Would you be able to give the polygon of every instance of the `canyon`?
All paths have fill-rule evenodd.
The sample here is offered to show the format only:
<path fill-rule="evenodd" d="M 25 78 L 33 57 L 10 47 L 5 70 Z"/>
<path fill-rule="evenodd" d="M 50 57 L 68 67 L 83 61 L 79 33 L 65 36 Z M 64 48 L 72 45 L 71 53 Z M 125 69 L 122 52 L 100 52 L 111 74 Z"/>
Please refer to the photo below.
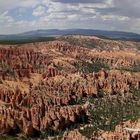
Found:
<path fill-rule="evenodd" d="M 102 39 L 94 36 L 82 36 L 78 35 L 58 37 L 54 41 L 12 45 L 0 45 L 0 134 L 3 135 L 13 136 L 18 139 L 23 134 L 27 139 L 32 138 L 33 139 L 37 137 L 41 139 L 46 139 L 59 137 L 64 140 L 69 140 L 76 139 L 74 140 L 98 139 L 100 136 L 106 140 L 113 140 L 112 136 L 117 136 L 120 140 L 123 136 L 123 129 L 120 128 L 120 124 L 124 122 L 124 128 L 128 123 L 127 127 L 134 127 L 130 124 L 131 118 L 139 120 L 140 116 L 140 43 L 138 42 Z M 132 102 L 131 106 L 134 106 L 138 109 L 131 114 L 132 108 L 126 111 L 124 106 L 124 113 L 127 119 L 125 121 L 119 122 L 114 127 L 113 131 L 103 130 L 99 128 L 98 135 L 94 135 L 95 130 L 92 131 L 92 125 L 96 126 L 91 122 L 96 122 L 94 115 L 100 113 L 98 109 L 105 107 L 104 103 L 110 105 L 102 110 L 106 110 L 113 103 L 118 103 L 118 107 L 126 105 L 127 107 L 129 102 Z M 91 126 L 87 129 L 90 129 L 91 137 L 84 135 L 84 131 L 89 123 Z M 133 128 L 140 128 L 139 122 L 138 125 Z M 131 123 L 132 124 L 136 124 L 136 120 Z M 103 123 L 106 123 L 110 120 L 107 120 Z M 115 116 L 110 119 L 114 120 Z M 81 125 L 83 129 L 80 131 Z"/>

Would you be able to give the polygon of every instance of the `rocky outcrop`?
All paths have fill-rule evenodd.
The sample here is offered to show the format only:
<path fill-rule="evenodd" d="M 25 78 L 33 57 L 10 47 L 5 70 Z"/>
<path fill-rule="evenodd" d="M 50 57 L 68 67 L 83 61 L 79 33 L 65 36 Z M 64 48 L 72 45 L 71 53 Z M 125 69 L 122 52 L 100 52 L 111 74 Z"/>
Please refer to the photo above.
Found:
<path fill-rule="evenodd" d="M 64 134 L 62 140 L 89 140 L 84 136 L 77 130 L 72 130 L 74 131 L 66 132 Z"/>
<path fill-rule="evenodd" d="M 123 139 L 129 140 L 130 139 L 134 139 L 138 140 L 140 137 L 139 131 L 136 131 L 139 129 L 140 123 L 139 119 L 136 121 L 127 121 L 120 124 L 116 126 L 115 131 L 113 132 L 101 132 L 100 137 L 103 139 L 108 140 Z M 130 129 L 132 131 L 127 131 Z M 127 128 L 129 129 L 126 129 Z"/>
<path fill-rule="evenodd" d="M 7 107 L 1 107 L 0 110 L 0 122 L 1 124 L 0 129 L 0 133 L 5 134 L 12 132 L 16 133 L 19 132 L 24 132 L 26 135 L 31 136 L 33 135 L 35 131 L 39 131 L 38 132 L 42 131 L 46 131 L 51 128 L 53 130 L 63 129 L 68 126 L 71 125 L 79 120 L 81 119 L 79 118 L 86 116 L 86 112 L 85 109 L 80 106 L 62 107 L 48 106 L 48 107 L 44 105 L 37 105 L 30 108 L 20 107 L 15 106 L 15 108 L 12 108 L 12 106 Z"/>
<path fill-rule="evenodd" d="M 21 131 L 28 135 L 32 135 L 36 131 L 41 132 L 39 131 L 44 131 L 50 128 L 54 130 L 63 129 L 70 125 L 71 125 L 79 121 L 84 117 L 86 118 L 86 110 L 83 106 L 79 105 L 75 105 L 80 97 L 84 97 L 88 95 L 97 95 L 102 89 L 106 93 L 110 94 L 119 93 L 117 92 L 125 93 L 129 92 L 132 87 L 139 89 L 140 85 L 139 77 L 134 76 L 129 73 L 124 73 L 116 71 L 111 72 L 102 70 L 98 73 L 87 75 L 81 75 L 80 77 L 85 81 L 85 85 L 82 84 L 83 81 L 78 80 L 78 83 L 73 83 L 68 81 L 68 83 L 61 83 L 61 85 L 57 85 L 54 81 L 50 82 L 50 81 L 43 83 L 35 87 L 32 87 L 29 91 L 29 93 L 23 92 L 17 87 L 15 91 L 3 89 L 0 90 L 1 94 L 0 95 L 0 100 L 2 105 L 0 109 L 0 113 L 1 129 L 0 133 L 8 133 L 12 131 L 16 132 L 20 130 Z M 67 77 L 68 80 L 71 77 Z M 52 78 L 54 77 L 49 77 Z"/>
<path fill-rule="evenodd" d="M 81 123 L 83 119 L 87 119 L 87 109 L 84 104 L 85 97 L 101 97 L 106 94 L 111 95 L 122 93 L 124 96 L 131 92 L 132 89 L 140 89 L 140 78 L 139 73 L 133 73 L 114 69 L 127 68 L 132 68 L 138 66 L 140 61 L 139 52 L 130 49 L 130 52 L 125 52 L 125 49 L 119 49 L 117 52 L 113 49 L 109 50 L 105 50 L 93 48 L 85 48 L 78 45 L 73 45 L 67 42 L 61 41 L 53 41 L 55 42 L 43 43 L 34 43 L 14 46 L 10 45 L 4 46 L 0 46 L 0 134 L 11 134 L 23 132 L 28 136 L 32 136 L 41 132 L 44 131 L 46 132 L 50 130 L 56 131 L 65 129 L 76 123 Z M 67 139 L 77 139 L 85 139 L 78 131 L 71 131 L 70 134 L 66 133 L 63 135 Z M 97 72 L 93 72 L 94 65 L 99 62 L 101 64 L 106 64 L 109 66 L 108 70 L 102 68 Z M 85 70 L 91 68 L 91 72 Z M 97 44 L 100 44 L 97 39 Z M 23 90 L 25 88 L 28 90 Z"/>
<path fill-rule="evenodd" d="M 83 107 L 79 105 L 69 106 L 70 103 L 73 98 L 69 96 L 63 97 L 56 97 L 52 95 L 47 96 L 47 93 L 41 96 L 39 92 L 35 93 L 31 92 L 30 94 L 24 93 L 23 93 L 18 89 L 17 88 L 16 92 L 9 91 L 9 90 L 1 92 L 1 94 L 0 99 L 3 103 L 0 109 L 0 123 L 1 121 L 0 133 L 4 134 L 7 133 L 13 132 L 15 133 L 21 131 L 19 132 L 24 132 L 26 135 L 31 136 L 33 135 L 35 131 L 45 131 L 51 128 L 52 129 L 54 130 L 63 129 L 81 120 L 81 118 L 86 116 L 86 108 Z"/>
<path fill-rule="evenodd" d="M 130 92 L 132 88 L 138 89 L 140 88 L 140 84 L 139 75 L 136 74 L 132 75 L 131 73 L 127 72 L 113 71 L 109 71 L 101 70 L 100 72 L 91 74 L 77 74 L 73 77 L 70 75 L 65 76 L 65 75 L 62 76 L 64 80 L 62 82 L 58 83 L 54 81 L 52 83 L 52 80 L 46 80 L 46 82 L 44 83 L 47 88 L 48 85 L 48 88 L 53 86 L 53 89 L 50 89 L 52 93 L 53 92 L 61 92 L 64 94 L 73 94 L 77 96 L 97 95 L 99 92 L 103 92 L 106 94 L 117 94 L 118 92 L 121 93 L 126 93 Z"/>

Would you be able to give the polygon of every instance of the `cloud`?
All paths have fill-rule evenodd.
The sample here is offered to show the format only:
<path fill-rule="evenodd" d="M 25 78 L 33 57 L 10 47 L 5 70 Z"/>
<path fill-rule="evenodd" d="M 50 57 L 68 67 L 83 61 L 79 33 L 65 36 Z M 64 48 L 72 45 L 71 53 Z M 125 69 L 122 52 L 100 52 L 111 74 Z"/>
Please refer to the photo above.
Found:
<path fill-rule="evenodd" d="M 13 33 L 44 28 L 46 29 L 53 28 L 87 28 L 109 30 L 119 30 L 136 32 L 140 33 L 140 1 L 138 0 L 124 0 L 10 0 L 8 1 L 0 0 L 0 29 L 1 33 Z"/>
<path fill-rule="evenodd" d="M 67 3 L 104 3 L 106 1 L 104 0 L 51 0 L 54 2 Z"/>
<path fill-rule="evenodd" d="M 124 16 L 132 18 L 140 18 L 140 9 L 139 11 L 140 7 L 140 1 L 138 0 L 132 0 L 134 1 L 130 0 L 114 0 L 112 1 L 113 3 L 112 7 L 99 8 L 98 7 L 96 11 L 102 13 L 100 14 L 108 15 L 110 14 L 115 15 Z"/>
<path fill-rule="evenodd" d="M 10 10 L 18 7 L 34 7 L 42 1 L 39 0 L 0 0 L 0 13 L 6 11 L 6 10 Z"/>
<path fill-rule="evenodd" d="M 0 16 L 0 24 L 1 26 L 5 26 L 6 23 L 9 27 L 10 23 L 14 22 L 14 19 L 10 16 L 8 16 L 8 11 L 3 12 Z"/>
<path fill-rule="evenodd" d="M 104 15 L 100 17 L 104 20 L 110 20 L 117 19 L 119 21 L 128 21 L 129 19 L 129 18 L 124 16 L 120 16 L 114 15 L 116 16 L 112 15 Z"/>
<path fill-rule="evenodd" d="M 46 7 L 40 5 L 39 7 L 38 5 L 38 7 L 34 9 L 32 14 L 35 16 L 41 16 L 45 15 L 46 11 Z"/>
<path fill-rule="evenodd" d="M 114 0 L 114 4 L 117 9 L 118 7 L 118 10 L 116 14 L 122 15 L 134 18 L 140 18 L 140 1 L 138 0 L 132 0 L 134 1 L 130 0 L 124 0 L 122 1 L 118 0 L 116 1 Z"/>

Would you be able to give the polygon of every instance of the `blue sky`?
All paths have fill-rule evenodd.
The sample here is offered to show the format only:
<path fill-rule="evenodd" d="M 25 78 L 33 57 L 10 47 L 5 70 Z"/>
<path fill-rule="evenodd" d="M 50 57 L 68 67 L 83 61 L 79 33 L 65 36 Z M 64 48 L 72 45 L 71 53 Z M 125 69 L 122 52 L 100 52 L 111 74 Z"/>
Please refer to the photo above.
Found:
<path fill-rule="evenodd" d="M 0 34 L 7 34 L 18 33 L 32 30 L 41 29 L 53 29 L 53 28 L 57 29 L 80 28 L 87 28 L 94 29 L 109 30 L 126 31 L 140 33 L 140 0 L 6 0 L 0 0 Z"/>
<path fill-rule="evenodd" d="M 23 20 L 31 21 L 36 20 L 40 19 L 39 18 L 38 16 L 33 16 L 33 14 L 32 14 L 34 9 L 32 8 L 28 8 L 18 7 L 13 9 L 12 9 L 8 11 L 8 15 L 12 17 L 16 20 L 18 21 Z"/>

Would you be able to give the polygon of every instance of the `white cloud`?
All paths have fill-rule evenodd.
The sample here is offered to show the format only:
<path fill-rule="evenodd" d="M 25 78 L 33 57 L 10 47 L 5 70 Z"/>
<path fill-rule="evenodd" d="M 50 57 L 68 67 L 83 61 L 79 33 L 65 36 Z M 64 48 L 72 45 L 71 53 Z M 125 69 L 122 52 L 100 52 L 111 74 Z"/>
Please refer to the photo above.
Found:
<path fill-rule="evenodd" d="M 4 11 L 19 7 L 34 7 L 42 1 L 38 0 L 0 0 L 0 13 L 4 12 Z"/>
<path fill-rule="evenodd" d="M 130 5 L 131 0 L 99 0 L 104 2 L 99 3 L 95 2 L 91 3 L 86 3 L 85 1 L 81 0 L 77 3 L 75 3 L 67 0 L 67 2 L 63 0 L 63 2 L 60 0 L 6 0 L 8 1 L 0 0 L 0 29 L 1 33 L 12 33 L 38 29 L 43 28 L 91 28 L 98 29 L 119 30 L 130 31 L 139 32 L 140 34 L 140 18 L 138 18 L 137 19 L 133 16 L 133 18 L 131 21 L 131 11 L 130 13 L 128 9 L 132 9 L 132 13 L 138 17 L 139 13 L 139 11 L 137 10 L 139 6 L 137 5 L 136 1 L 140 1 L 138 0 L 133 0 L 135 1 L 135 7 L 133 3 L 132 4 L 133 6 Z M 25 7 L 19 12 L 24 15 L 24 11 L 27 7 L 33 9 L 34 9 L 32 15 L 37 17 L 33 17 L 33 20 L 27 21 L 26 19 L 18 21 L 19 20 L 14 20 L 13 17 L 9 16 L 8 10 L 13 9 L 19 7 Z M 121 10 L 116 12 L 116 8 L 120 8 Z M 127 1 L 129 4 L 128 8 L 127 6 Z M 60 1 L 58 2 L 53 2 L 55 1 Z M 91 1 L 93 0 L 89 0 L 87 1 Z M 124 8 L 124 4 L 126 5 Z M 79 2 L 82 1 L 81 3 Z M 122 7 L 121 5 L 122 2 Z"/>
<path fill-rule="evenodd" d="M 2 25 L 7 26 L 5 25 L 9 26 L 13 21 L 14 23 L 14 19 L 10 16 L 8 16 L 8 11 L 3 12 L 0 16 L 0 23 L 2 27 Z"/>
<path fill-rule="evenodd" d="M 129 17 L 122 16 L 112 15 L 104 15 L 100 17 L 104 20 L 115 20 L 124 21 L 128 21 L 129 19 Z"/>
<path fill-rule="evenodd" d="M 45 15 L 46 11 L 46 7 L 39 5 L 41 6 L 39 6 L 33 10 L 33 11 L 32 15 L 37 16 L 41 16 Z"/>

